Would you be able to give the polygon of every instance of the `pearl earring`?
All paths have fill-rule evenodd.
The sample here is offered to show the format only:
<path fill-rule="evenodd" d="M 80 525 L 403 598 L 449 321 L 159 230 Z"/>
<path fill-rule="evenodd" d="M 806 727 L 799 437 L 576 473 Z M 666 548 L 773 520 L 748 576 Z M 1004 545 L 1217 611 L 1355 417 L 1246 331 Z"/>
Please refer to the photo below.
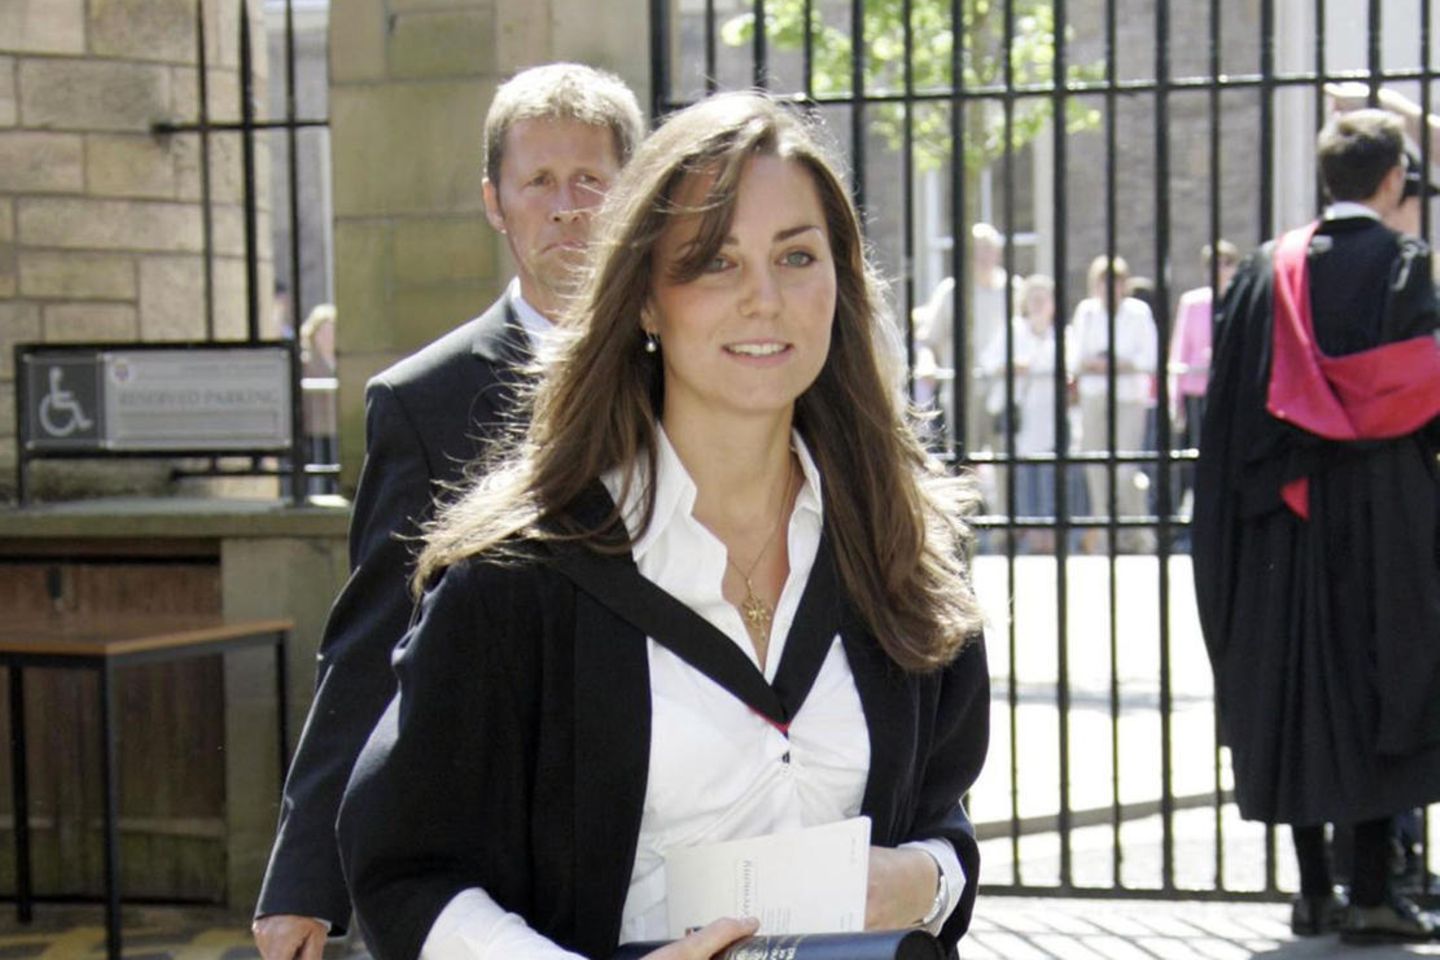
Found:
<path fill-rule="evenodd" d="M 654 332 L 646 331 L 644 348 L 646 353 L 651 354 L 657 353 L 659 348 L 659 341 L 658 337 Z"/>

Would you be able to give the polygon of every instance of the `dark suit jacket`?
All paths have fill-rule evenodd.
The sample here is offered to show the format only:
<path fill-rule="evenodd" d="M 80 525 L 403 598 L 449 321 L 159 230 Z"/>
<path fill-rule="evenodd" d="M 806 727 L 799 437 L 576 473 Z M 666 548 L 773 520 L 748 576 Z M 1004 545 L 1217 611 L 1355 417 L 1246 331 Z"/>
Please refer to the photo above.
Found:
<path fill-rule="evenodd" d="M 416 543 L 407 539 L 430 514 L 434 496 L 463 477 L 464 468 L 513 413 L 513 390 L 530 355 L 524 331 L 518 326 L 507 294 L 481 315 L 371 379 L 366 392 L 366 454 L 350 525 L 351 575 L 332 609 L 320 647 L 316 694 L 284 791 L 279 828 L 257 907 L 257 915 L 280 913 L 320 917 L 331 922 L 337 932 L 348 926 L 350 907 L 335 842 L 334 825 L 342 792 L 358 753 L 396 688 L 390 661 L 393 646 L 404 634 L 414 609 L 408 583 Z"/>
<path fill-rule="evenodd" d="M 396 655 L 400 694 L 383 716 L 355 767 L 338 819 L 340 845 L 362 932 L 377 960 L 414 960 L 441 909 L 463 888 L 478 887 L 563 947 L 602 960 L 614 952 L 633 865 L 647 783 L 651 716 L 646 637 L 650 635 L 714 677 L 715 664 L 698 665 L 696 658 L 731 650 L 763 688 L 765 680 L 727 638 L 694 644 L 650 623 L 659 598 L 645 595 L 629 554 L 587 561 L 602 574 L 579 578 L 569 560 L 574 547 L 549 550 L 533 559 L 501 565 L 472 559 L 449 569 L 425 601 L 423 615 Z M 953 843 L 969 879 L 963 897 L 941 936 L 951 948 L 968 925 L 979 876 L 978 850 L 960 799 L 977 777 L 988 743 L 988 674 L 983 644 L 977 639 L 944 671 L 922 676 L 904 673 L 889 660 L 832 583 L 831 600 L 812 603 L 812 591 L 835 573 L 824 542 L 774 682 L 780 693 L 792 679 L 802 695 L 837 632 L 842 637 L 869 729 L 872 759 L 861 811 L 872 818 L 872 843 L 885 846 L 939 836 Z M 691 640 L 709 626 L 695 614 Z"/>

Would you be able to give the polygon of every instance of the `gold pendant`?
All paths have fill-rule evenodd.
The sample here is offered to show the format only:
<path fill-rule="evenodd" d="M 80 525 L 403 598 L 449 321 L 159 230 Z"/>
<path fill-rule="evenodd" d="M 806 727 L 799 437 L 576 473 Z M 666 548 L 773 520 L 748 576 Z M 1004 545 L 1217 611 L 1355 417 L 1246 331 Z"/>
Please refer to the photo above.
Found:
<path fill-rule="evenodd" d="M 746 583 L 747 593 L 741 604 L 742 613 L 749 627 L 759 632 L 767 631 L 772 615 L 769 604 L 754 594 L 748 579 Z"/>

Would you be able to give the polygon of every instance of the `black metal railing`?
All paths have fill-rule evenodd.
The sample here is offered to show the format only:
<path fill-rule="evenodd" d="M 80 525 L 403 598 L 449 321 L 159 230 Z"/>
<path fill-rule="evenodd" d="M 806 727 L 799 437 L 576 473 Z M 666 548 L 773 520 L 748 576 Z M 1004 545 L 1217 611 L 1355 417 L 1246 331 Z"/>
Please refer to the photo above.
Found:
<path fill-rule="evenodd" d="M 269 333 L 262 329 L 261 250 L 257 135 L 278 131 L 284 135 L 288 194 L 288 299 L 292 316 L 289 335 L 298 336 L 307 294 L 302 267 L 302 201 L 300 173 L 299 133 L 306 129 L 328 129 L 328 117 L 301 117 L 298 110 L 295 0 L 283 0 L 284 116 L 277 118 L 260 118 L 251 0 L 242 0 L 235 6 L 238 19 L 238 101 L 235 121 L 216 119 L 212 114 L 209 91 L 208 31 L 205 0 L 195 0 L 197 100 L 197 117 L 192 121 L 155 123 L 153 130 L 159 136 L 195 136 L 198 142 L 203 254 L 203 291 L 206 340 L 221 339 L 216 324 L 215 256 L 212 169 L 212 143 L 217 136 L 238 136 L 240 145 L 244 247 L 246 341 L 261 342 Z M 339 471 L 334 443 L 325 443 L 324 436 L 333 436 L 334 424 L 317 427 L 307 423 L 307 434 L 296 436 L 290 465 L 282 465 L 277 472 L 288 479 L 289 494 L 298 503 L 307 493 L 333 491 Z M 176 476 L 270 475 L 278 469 L 253 459 L 249 466 L 239 469 L 213 461 L 203 469 L 176 469 Z M 294 351 L 294 403 L 301 422 L 306 403 L 300 351 Z M 322 449 L 333 452 L 328 461 L 315 461 L 314 454 Z M 328 217 L 328 210 L 310 211 L 313 216 Z"/>
<path fill-rule="evenodd" d="M 981 526 L 986 550 L 976 564 L 994 572 L 1005 624 L 990 634 L 998 708 L 988 790 L 974 808 L 982 839 L 1009 868 L 987 868 L 986 889 L 1015 893 L 1274 899 L 1285 885 L 1273 829 L 1236 824 L 1226 765 L 1209 713 L 1209 689 L 1197 690 L 1191 668 L 1206 661 L 1188 616 L 1187 525 L 1177 478 L 1196 458 L 1172 421 L 1169 355 L 1176 249 L 1204 240 L 1214 252 L 1227 234 L 1252 247 L 1272 237 L 1277 227 L 1278 179 L 1303 183 L 1310 170 L 1278 169 L 1282 146 L 1307 158 L 1326 115 L 1326 83 L 1357 80 L 1368 85 L 1372 103 L 1386 84 L 1414 87 L 1425 118 L 1432 114 L 1431 5 L 1421 2 L 1416 22 L 1399 23 L 1383 0 L 1353 0 L 1344 38 L 1327 26 L 1337 0 L 1290 0 L 1283 12 L 1314 21 L 1308 64 L 1277 63 L 1277 0 L 1049 0 L 1000 0 L 993 77 L 979 76 L 973 37 L 950 39 L 947 82 L 917 84 L 913 68 L 921 43 L 943 51 L 944 37 L 916 37 L 911 27 L 919 6 L 948 9 L 951 28 L 973 14 L 973 0 L 709 0 L 688 14 L 673 0 L 651 0 L 653 109 L 657 117 L 721 88 L 751 85 L 801 99 L 812 112 L 838 120 L 831 132 L 846 145 L 852 186 L 893 283 L 894 308 L 915 385 L 917 277 L 916 117 L 923 108 L 948 111 L 948 196 L 924 212 L 949 225 L 953 376 L 941 454 L 957 465 L 996 476 Z M 964 148 L 985 136 L 999 136 L 987 170 L 1003 187 L 991 214 L 1012 240 L 1026 193 L 1016 181 L 1021 152 L 1049 157 L 1050 232 L 1037 251 L 1055 265 L 1053 452 L 1019 452 L 1014 420 L 986 447 L 972 437 L 980 350 L 966 320 L 974 294 L 968 229 L 978 207 Z M 1120 437 L 1116 364 L 1105 372 L 1104 442 L 1075 450 L 1070 433 L 1069 331 L 1060 314 L 1091 291 L 1077 291 L 1084 266 L 1071 260 L 1083 237 L 1112 264 L 1122 248 L 1141 252 L 1155 274 L 1154 429 L 1139 446 Z M 1142 233 L 1121 199 L 1140 191 L 1120 125 L 1126 118 L 1154 132 L 1154 154 L 1145 157 L 1150 211 Z M 1021 17 L 1038 11 L 1050 19 L 1049 77 L 1015 59 Z M 1019 467 L 1043 471 L 1053 495 L 1054 509 L 1041 517 L 1019 508 Z M 999 389 L 1008 412 L 1023 381 L 1007 310 Z M 876 211 L 877 186 L 887 187 L 877 149 L 898 156 L 900 211 Z M 1105 802 L 1074 802 L 1082 753 L 1085 778 L 1096 765 L 1108 773 Z M 1149 481 L 1149 504 L 1141 514 L 1122 509 L 1121 485 L 1136 467 Z M 1055 598 L 1048 636 L 1016 627 L 1039 593 Z M 1050 128 L 1027 145 L 1016 140 L 1020 111 L 1047 106 Z M 821 76 L 817 63 L 841 34 L 849 38 L 848 70 Z M 1308 96 L 1307 134 L 1279 142 L 1277 129 Z M 1363 64 L 1336 69 L 1335 45 L 1363 35 Z M 1018 537 L 1035 530 L 1048 532 L 1054 547 L 1043 559 L 1024 555 Z M 1080 831 L 1106 830 L 1101 866 L 1075 846 Z M 1087 469 L 1103 470 L 1105 495 L 1094 503 L 1072 479 Z M 873 66 L 878 40 L 901 53 L 889 81 Z M 1148 50 L 1148 76 L 1122 76 L 1120 56 Z M 1075 587 L 1077 564 L 1101 565 L 1105 588 Z M 1143 790 L 1122 774 L 1139 753 L 1154 763 Z M 1156 619 L 1139 627 L 1123 613 L 1143 592 Z M 1095 168 L 1102 197 L 1075 196 L 1074 180 Z M 1029 750 L 1036 701 L 1043 705 L 1044 753 Z M 1071 130 L 1071 111 L 1095 105 L 1101 118 L 1082 131 Z M 1036 814 L 1029 780 L 1055 789 L 1053 803 Z M 1017 243 L 1002 250 L 1006 285 L 1019 274 Z M 1238 70 L 1227 46 L 1253 44 L 1254 63 Z M 1142 751 L 1126 728 L 1140 718 L 1154 727 Z M 1107 335 L 1116 343 L 1116 292 L 1107 284 Z M 1219 257 L 1214 255 L 1195 285 L 1219 286 Z M 1145 534 L 1142 560 L 1117 546 L 1130 534 Z M 1106 614 L 1079 634 L 1071 616 L 1095 610 Z M 883 38 L 866 36 L 886 16 L 899 17 Z M 1105 547 L 1093 557 L 1076 556 L 1097 535 Z M 1431 169 L 1431 140 L 1418 144 L 1424 169 Z M 1137 18 L 1154 27 L 1146 37 L 1133 33 Z M 1137 880 L 1133 866 L 1141 860 L 1155 865 Z M 1429 238 L 1433 211 L 1425 207 L 1422 231 Z M 881 213 L 894 237 L 875 234 Z M 1319 187 L 1313 197 L 1303 215 L 1319 212 Z M 1148 677 L 1136 680 L 1132 664 L 1143 661 Z M 1177 35 L 1179 14 L 1191 18 L 1184 36 Z M 703 63 L 702 75 L 676 76 Z M 1182 134 L 1193 150 L 1176 152 Z"/>

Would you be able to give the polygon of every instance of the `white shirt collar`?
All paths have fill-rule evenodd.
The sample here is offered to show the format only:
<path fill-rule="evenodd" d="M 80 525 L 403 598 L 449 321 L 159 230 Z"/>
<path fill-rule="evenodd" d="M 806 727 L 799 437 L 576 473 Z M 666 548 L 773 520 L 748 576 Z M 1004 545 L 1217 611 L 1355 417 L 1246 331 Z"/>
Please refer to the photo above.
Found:
<path fill-rule="evenodd" d="M 508 290 L 513 310 L 522 327 L 526 332 L 533 353 L 539 355 L 550 334 L 556 329 L 555 324 L 537 310 L 524 299 L 518 276 L 510 282 Z"/>
<path fill-rule="evenodd" d="M 1368 205 L 1351 201 L 1339 201 L 1329 206 L 1325 211 L 1324 220 L 1332 220 L 1352 218 L 1368 218 L 1376 220 L 1381 220 L 1380 214 Z"/>
<path fill-rule="evenodd" d="M 635 541 L 632 551 L 637 562 L 659 540 L 676 517 L 693 513 L 697 488 L 662 427 L 657 424 L 656 431 L 657 444 L 654 510 L 649 527 Z M 818 469 L 798 431 L 792 430 L 791 445 L 800 463 L 803 481 L 795 502 L 795 512 L 806 510 L 823 517 L 823 496 Z M 633 539 L 643 516 L 645 488 L 644 465 L 643 461 L 629 467 L 629 491 L 622 512 Z M 619 499 L 625 479 L 625 468 L 615 468 L 602 478 L 613 498 Z"/>

